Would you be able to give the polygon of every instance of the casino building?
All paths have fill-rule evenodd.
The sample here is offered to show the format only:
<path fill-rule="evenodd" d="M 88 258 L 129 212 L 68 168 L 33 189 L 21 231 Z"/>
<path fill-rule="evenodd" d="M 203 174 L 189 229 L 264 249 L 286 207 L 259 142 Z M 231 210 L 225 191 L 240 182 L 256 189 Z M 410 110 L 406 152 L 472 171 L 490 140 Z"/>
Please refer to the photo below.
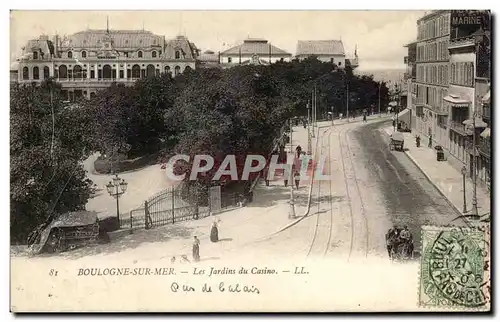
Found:
<path fill-rule="evenodd" d="M 56 35 L 51 39 L 44 35 L 37 39 L 31 40 L 22 48 L 23 52 L 16 65 L 17 71 L 17 82 L 22 83 L 38 83 L 50 77 L 54 77 L 62 86 L 70 102 L 81 96 L 88 98 L 92 97 L 98 90 L 108 87 L 114 82 L 132 85 L 137 79 L 152 77 L 163 72 L 170 73 L 175 76 L 189 69 L 195 69 L 199 51 L 195 45 L 184 36 L 178 36 L 174 39 L 166 40 L 164 36 L 157 35 L 145 30 L 112 30 L 108 27 L 104 30 L 87 30 L 63 37 Z M 15 71 L 11 65 L 11 79 L 16 76 Z"/>

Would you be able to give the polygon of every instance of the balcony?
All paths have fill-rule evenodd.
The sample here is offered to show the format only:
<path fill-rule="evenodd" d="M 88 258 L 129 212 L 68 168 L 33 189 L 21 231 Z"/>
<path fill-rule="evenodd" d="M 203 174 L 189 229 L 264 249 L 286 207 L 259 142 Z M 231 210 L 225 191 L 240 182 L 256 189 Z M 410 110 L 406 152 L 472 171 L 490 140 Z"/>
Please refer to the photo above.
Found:
<path fill-rule="evenodd" d="M 489 122 L 491 119 L 491 107 L 489 106 L 485 106 L 483 107 L 482 116 L 483 120 L 486 120 L 484 121 Z"/>
<path fill-rule="evenodd" d="M 480 137 L 478 144 L 478 149 L 479 153 L 480 153 L 489 158 L 490 158 L 491 154 L 491 140 L 490 138 L 486 138 Z"/>
<path fill-rule="evenodd" d="M 465 120 L 454 120 L 450 121 L 450 129 L 451 129 L 456 132 L 463 136 L 467 136 L 469 132 L 468 132 L 466 127 L 462 122 Z"/>

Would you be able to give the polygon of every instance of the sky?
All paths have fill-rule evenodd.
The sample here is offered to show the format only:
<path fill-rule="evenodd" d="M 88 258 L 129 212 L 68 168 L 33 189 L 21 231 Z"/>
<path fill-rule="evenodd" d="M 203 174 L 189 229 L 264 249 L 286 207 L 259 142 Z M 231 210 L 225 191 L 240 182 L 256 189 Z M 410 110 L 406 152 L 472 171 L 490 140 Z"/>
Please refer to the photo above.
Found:
<path fill-rule="evenodd" d="M 106 17 L 109 17 L 110 29 L 144 29 L 169 39 L 181 34 L 186 36 L 202 50 L 222 51 L 240 43 L 247 38 L 265 38 L 274 45 L 295 55 L 297 40 L 316 40 L 339 39 L 343 41 L 347 56 L 353 56 L 356 45 L 360 63 L 359 70 L 404 68 L 404 57 L 408 51 L 402 46 L 416 39 L 417 30 L 416 21 L 424 15 L 424 11 L 19 11 L 13 10 L 10 16 L 10 59 L 11 63 L 20 55 L 22 46 L 30 39 L 36 39 L 39 35 L 70 34 L 87 29 L 106 29 Z"/>

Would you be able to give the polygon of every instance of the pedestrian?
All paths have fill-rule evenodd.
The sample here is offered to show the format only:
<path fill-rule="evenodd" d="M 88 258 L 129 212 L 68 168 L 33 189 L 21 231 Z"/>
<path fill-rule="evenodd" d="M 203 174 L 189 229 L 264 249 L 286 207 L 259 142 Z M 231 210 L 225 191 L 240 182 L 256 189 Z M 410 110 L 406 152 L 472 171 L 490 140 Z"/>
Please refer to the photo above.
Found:
<path fill-rule="evenodd" d="M 263 170 L 262 174 L 263 174 L 265 182 L 265 184 L 268 188 L 269 184 L 269 169 L 267 165 Z"/>
<path fill-rule="evenodd" d="M 339 120 L 342 120 L 343 116 L 343 113 L 339 113 Z"/>
<path fill-rule="evenodd" d="M 294 178 L 296 189 L 299 189 L 300 180 L 300 176 L 299 172 L 296 172 L 294 176 Z"/>
<path fill-rule="evenodd" d="M 217 242 L 219 241 L 218 232 L 218 223 L 217 219 L 215 219 L 212 224 L 211 228 L 210 237 L 211 242 Z"/>
<path fill-rule="evenodd" d="M 297 158 L 299 158 L 301 154 L 302 150 L 301 146 L 299 144 L 296 149 Z"/>
<path fill-rule="evenodd" d="M 288 185 L 288 178 L 285 177 L 284 182 L 284 186 L 287 187 Z M 286 171 L 285 174 L 286 176 Z"/>
<path fill-rule="evenodd" d="M 431 148 L 432 148 L 432 134 L 429 135 L 428 147 Z"/>
<path fill-rule="evenodd" d="M 200 248 L 200 242 L 197 236 L 194 236 L 194 240 L 193 244 L 192 251 L 193 260 L 196 262 L 200 261 L 200 256 L 199 252 Z"/>
<path fill-rule="evenodd" d="M 392 118 L 392 125 L 395 130 L 396 124 L 396 120 L 394 116 Z"/>

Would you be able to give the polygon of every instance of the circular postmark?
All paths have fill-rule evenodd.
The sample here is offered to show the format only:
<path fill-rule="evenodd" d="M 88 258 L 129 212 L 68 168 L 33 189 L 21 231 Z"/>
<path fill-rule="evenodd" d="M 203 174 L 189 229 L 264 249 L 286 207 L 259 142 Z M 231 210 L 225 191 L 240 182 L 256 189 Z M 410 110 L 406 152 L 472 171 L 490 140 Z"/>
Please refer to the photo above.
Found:
<path fill-rule="evenodd" d="M 452 229 L 448 231 L 442 231 L 437 234 L 434 240 L 429 243 L 425 250 L 425 266 L 426 278 L 425 289 L 427 294 L 432 296 L 436 302 L 469 307 L 477 307 L 484 306 L 487 300 L 483 289 L 485 277 L 484 270 L 484 259 L 486 255 L 486 251 L 484 243 L 484 236 L 479 232 L 463 231 L 459 229 Z"/>

